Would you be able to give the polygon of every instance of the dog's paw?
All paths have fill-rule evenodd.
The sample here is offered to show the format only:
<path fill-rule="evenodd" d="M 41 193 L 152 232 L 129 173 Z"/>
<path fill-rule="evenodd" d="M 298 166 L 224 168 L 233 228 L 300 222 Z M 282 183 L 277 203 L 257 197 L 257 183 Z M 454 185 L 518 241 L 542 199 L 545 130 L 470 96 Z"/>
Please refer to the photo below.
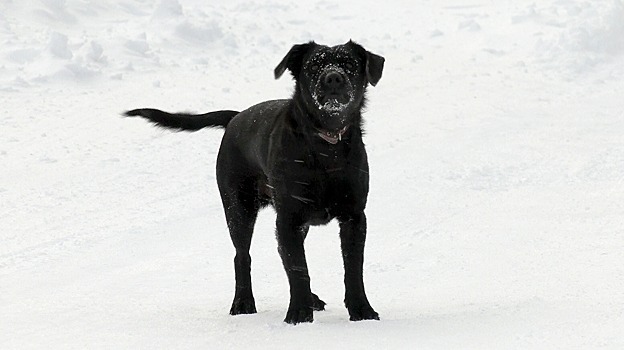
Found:
<path fill-rule="evenodd" d="M 378 314 L 370 305 L 366 303 L 367 304 L 362 304 L 355 306 L 348 307 L 348 311 L 350 316 L 350 321 L 373 320 L 378 320 L 380 319 Z"/>
<path fill-rule="evenodd" d="M 324 311 L 326 303 L 319 298 L 316 294 L 312 293 L 312 309 L 315 311 Z"/>
<path fill-rule="evenodd" d="M 309 322 L 307 323 L 313 322 L 313 309 L 310 307 L 303 307 L 301 308 L 293 308 L 288 310 L 286 317 L 284 320 L 284 322 L 294 325 L 300 323 Z"/>
<path fill-rule="evenodd" d="M 256 313 L 255 301 L 253 297 L 251 298 L 235 298 L 231 307 L 230 312 L 231 315 L 248 314 L 252 314 Z"/>

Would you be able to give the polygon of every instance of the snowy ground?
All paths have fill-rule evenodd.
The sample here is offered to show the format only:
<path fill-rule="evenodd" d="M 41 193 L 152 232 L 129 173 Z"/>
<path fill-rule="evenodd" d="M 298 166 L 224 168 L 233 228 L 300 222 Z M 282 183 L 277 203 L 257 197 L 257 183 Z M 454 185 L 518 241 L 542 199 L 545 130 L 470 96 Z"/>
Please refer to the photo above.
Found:
<path fill-rule="evenodd" d="M 214 5 L 200 0 L 0 1 L 0 349 L 346 348 L 467 349 L 624 349 L 624 29 L 624 2 L 617 0 L 476 1 L 266 1 L 232 0 Z M 386 70 L 378 86 L 370 89 L 366 125 L 371 174 L 365 276 L 369 298 L 383 320 L 349 323 L 343 299 L 342 270 L 336 224 L 311 230 L 306 246 L 314 290 L 328 303 L 327 311 L 315 314 L 315 323 L 292 327 L 282 323 L 288 303 L 288 286 L 276 249 L 272 211 L 261 213 L 252 249 L 254 286 L 259 314 L 234 317 L 227 315 L 233 294 L 233 257 L 214 178 L 215 158 L 222 132 L 173 133 L 154 128 L 143 121 L 118 117 L 123 110 L 138 107 L 196 111 L 245 108 L 260 101 L 289 96 L 293 84 L 287 77 L 274 82 L 272 71 L 292 44 L 310 40 L 335 45 L 352 38 L 386 59 Z"/>

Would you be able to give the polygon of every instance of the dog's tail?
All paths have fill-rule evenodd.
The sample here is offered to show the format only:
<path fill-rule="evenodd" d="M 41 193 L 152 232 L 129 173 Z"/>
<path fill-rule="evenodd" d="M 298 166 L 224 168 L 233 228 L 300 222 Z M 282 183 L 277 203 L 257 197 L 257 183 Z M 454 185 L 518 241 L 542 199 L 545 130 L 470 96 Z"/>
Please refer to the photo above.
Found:
<path fill-rule="evenodd" d="M 228 110 L 216 111 L 198 115 L 183 113 L 172 114 L 156 109 L 136 109 L 125 112 L 123 115 L 132 117 L 137 116 L 145 118 L 159 126 L 174 129 L 188 131 L 196 131 L 206 127 L 221 127 L 225 128 L 233 117 L 240 112 Z"/>

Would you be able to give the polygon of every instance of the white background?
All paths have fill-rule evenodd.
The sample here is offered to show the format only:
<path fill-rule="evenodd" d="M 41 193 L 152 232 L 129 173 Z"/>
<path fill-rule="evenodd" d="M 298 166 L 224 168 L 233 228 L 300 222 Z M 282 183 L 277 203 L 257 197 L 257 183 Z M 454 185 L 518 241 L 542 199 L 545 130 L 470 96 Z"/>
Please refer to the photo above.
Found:
<path fill-rule="evenodd" d="M 0 349 L 190 349 L 255 348 L 556 349 L 624 349 L 624 4 L 618 0 L 476 1 L 257 1 L 137 0 L 0 1 Z M 315 323 L 292 326 L 282 323 L 288 303 L 288 285 L 275 246 L 273 212 L 266 209 L 258 220 L 252 249 L 254 290 L 259 314 L 233 317 L 227 315 L 234 292 L 233 253 L 213 173 L 222 130 L 204 130 L 194 133 L 171 133 L 139 120 L 119 117 L 124 110 L 145 106 L 174 111 L 241 110 L 263 100 L 289 97 L 293 85 L 288 76 L 273 81 L 273 69 L 293 44 L 312 40 L 333 46 L 352 39 L 387 59 L 384 74 L 377 87 L 369 89 L 369 103 L 365 116 L 371 172 L 365 274 L 368 296 L 382 320 L 352 323 L 343 304 L 342 266 L 336 223 L 312 229 L 306 243 L 313 290 L 328 303 L 326 311 L 315 313 Z"/>

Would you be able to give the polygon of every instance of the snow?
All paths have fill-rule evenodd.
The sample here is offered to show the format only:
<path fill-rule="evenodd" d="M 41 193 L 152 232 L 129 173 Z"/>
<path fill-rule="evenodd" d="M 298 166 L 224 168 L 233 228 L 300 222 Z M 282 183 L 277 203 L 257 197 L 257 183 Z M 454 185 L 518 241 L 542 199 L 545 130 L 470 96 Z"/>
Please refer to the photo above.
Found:
<path fill-rule="evenodd" d="M 98 1 L 0 1 L 0 349 L 271 348 L 374 348 L 475 349 L 509 348 L 624 349 L 624 66 L 624 2 L 617 0 L 562 0 L 494 2 L 468 0 L 430 1 L 266 1 L 231 0 L 214 4 L 195 0 Z M 252 247 L 254 289 L 259 314 L 233 317 L 227 315 L 234 292 L 233 256 L 214 177 L 215 160 L 222 131 L 206 130 L 194 133 L 172 133 L 120 115 L 123 110 L 142 107 L 203 112 L 220 109 L 243 109 L 264 100 L 287 97 L 293 89 L 290 79 L 273 80 L 272 71 L 293 44 L 314 40 L 331 46 L 351 39 L 387 59 L 382 80 L 369 90 L 365 136 L 371 169 L 365 275 L 368 296 L 382 320 L 351 323 L 343 306 L 342 267 L 336 223 L 310 230 L 306 244 L 313 289 L 327 304 L 327 311 L 315 313 L 315 323 L 293 326 L 282 323 L 288 303 L 288 285 L 275 246 L 273 214 L 269 209 L 260 214 Z"/>

